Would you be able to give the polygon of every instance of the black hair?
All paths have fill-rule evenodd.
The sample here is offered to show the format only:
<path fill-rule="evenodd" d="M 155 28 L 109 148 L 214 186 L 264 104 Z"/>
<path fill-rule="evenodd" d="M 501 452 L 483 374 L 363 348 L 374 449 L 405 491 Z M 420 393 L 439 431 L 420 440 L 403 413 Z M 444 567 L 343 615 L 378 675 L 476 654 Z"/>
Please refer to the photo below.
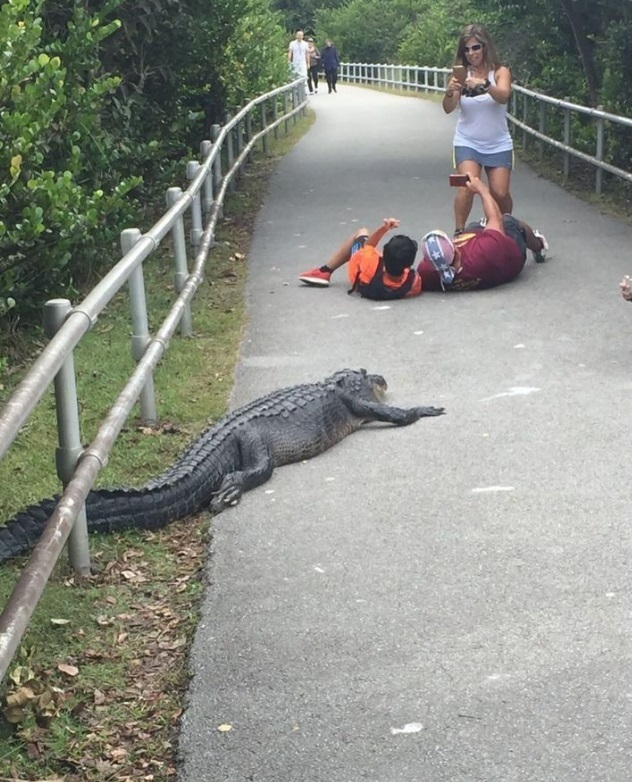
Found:
<path fill-rule="evenodd" d="M 390 275 L 395 277 L 399 276 L 414 263 L 418 248 L 417 242 L 405 235 L 396 235 L 389 240 L 384 246 L 383 251 L 383 259 L 385 271 Z"/>

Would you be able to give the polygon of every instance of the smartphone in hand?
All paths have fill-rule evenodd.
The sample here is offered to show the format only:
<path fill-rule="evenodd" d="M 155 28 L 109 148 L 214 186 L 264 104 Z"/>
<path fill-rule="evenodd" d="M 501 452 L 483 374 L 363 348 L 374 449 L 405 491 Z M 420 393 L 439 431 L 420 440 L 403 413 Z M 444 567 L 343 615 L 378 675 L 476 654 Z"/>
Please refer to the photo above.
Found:
<path fill-rule="evenodd" d="M 462 65 L 455 65 L 452 69 L 452 77 L 462 85 L 463 85 L 467 76 L 467 68 Z"/>
<path fill-rule="evenodd" d="M 453 187 L 464 187 L 470 180 L 469 174 L 449 174 L 449 185 Z"/>

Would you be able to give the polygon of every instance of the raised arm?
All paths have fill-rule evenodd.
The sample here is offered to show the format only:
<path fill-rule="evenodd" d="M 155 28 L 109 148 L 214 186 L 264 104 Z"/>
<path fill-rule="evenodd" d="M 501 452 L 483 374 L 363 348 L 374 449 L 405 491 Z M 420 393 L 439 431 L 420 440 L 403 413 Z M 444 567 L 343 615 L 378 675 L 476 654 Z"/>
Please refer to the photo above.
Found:
<path fill-rule="evenodd" d="M 443 97 L 442 106 L 445 113 L 448 114 L 452 113 L 458 106 L 462 87 L 459 81 L 452 76 L 449 80 Z"/>
<path fill-rule="evenodd" d="M 485 230 L 496 230 L 504 234 L 505 232 L 502 218 L 502 214 L 496 201 L 491 194 L 486 184 L 478 177 L 471 177 L 469 182 L 465 186 L 471 191 L 479 195 L 481 199 L 484 213 L 487 221 Z"/>
<path fill-rule="evenodd" d="M 394 228 L 398 227 L 400 223 L 399 219 L 395 218 L 385 218 L 382 225 L 373 232 L 369 237 L 366 243 L 371 246 L 376 247 L 384 236 L 387 233 Z"/>

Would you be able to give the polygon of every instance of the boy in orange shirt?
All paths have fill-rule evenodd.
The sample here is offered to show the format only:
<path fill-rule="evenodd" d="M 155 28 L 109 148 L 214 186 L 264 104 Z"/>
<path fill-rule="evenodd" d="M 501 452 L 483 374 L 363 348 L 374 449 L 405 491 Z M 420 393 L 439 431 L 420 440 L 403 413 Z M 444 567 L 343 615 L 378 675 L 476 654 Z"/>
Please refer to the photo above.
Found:
<path fill-rule="evenodd" d="M 332 272 L 348 263 L 348 275 L 352 286 L 348 293 L 359 292 L 362 297 L 374 300 L 390 300 L 420 295 L 422 288 L 421 278 L 413 267 L 418 248 L 417 242 L 404 235 L 396 235 L 385 244 L 381 252 L 376 247 L 387 232 L 399 226 L 400 222 L 397 218 L 386 218 L 381 226 L 370 235 L 367 228 L 361 228 L 345 241 L 327 263 L 300 275 L 299 279 L 305 284 L 320 287 L 329 287 Z"/>

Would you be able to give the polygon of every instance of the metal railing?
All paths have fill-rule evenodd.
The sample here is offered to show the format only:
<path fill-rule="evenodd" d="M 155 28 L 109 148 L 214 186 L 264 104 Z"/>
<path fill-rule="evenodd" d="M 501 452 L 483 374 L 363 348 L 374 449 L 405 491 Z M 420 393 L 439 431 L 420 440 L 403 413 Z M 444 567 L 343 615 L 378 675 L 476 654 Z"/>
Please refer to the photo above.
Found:
<path fill-rule="evenodd" d="M 169 188 L 166 195 L 167 210 L 145 235 L 133 228 L 121 233 L 122 257 L 86 298 L 74 307 L 66 299 L 54 299 L 45 304 L 45 331 L 51 339 L 0 412 L 0 460 L 5 456 L 20 430 L 53 382 L 55 387 L 59 443 L 57 454 L 57 473 L 65 487 L 61 497 L 0 616 L 0 681 L 5 675 L 67 539 L 71 563 L 79 574 L 91 570 L 84 503 L 136 401 L 140 400 L 142 422 L 153 423 L 157 417 L 152 374 L 178 327 L 184 336 L 192 333 L 190 303 L 201 282 L 227 192 L 232 189 L 258 141 L 267 152 L 270 132 L 276 135 L 281 124 L 288 128 L 306 109 L 305 82 L 301 79 L 252 100 L 221 126 L 212 127 L 212 140 L 202 141 L 200 159 L 186 163 L 187 189 Z M 128 283 L 132 328 L 131 348 L 137 365 L 87 449 L 82 449 L 72 352 L 103 310 L 124 284 Z M 149 333 L 142 264 L 170 234 L 175 272 L 175 301 L 153 337 Z M 194 252 L 193 267 L 189 273 L 184 218 L 186 214 L 190 227 L 190 243 Z"/>
<path fill-rule="evenodd" d="M 613 164 L 614 153 L 623 151 L 623 158 L 631 159 L 626 150 L 632 149 L 632 119 L 606 112 L 599 108 L 592 108 L 549 96 L 514 83 L 508 119 L 513 126 L 515 135 L 518 130 L 522 131 L 522 148 L 526 150 L 529 138 L 538 140 L 540 159 L 544 156 L 545 145 L 561 152 L 564 177 L 569 178 L 571 171 L 571 159 L 575 158 L 595 168 L 595 193 L 601 194 L 603 187 L 603 171 L 632 183 L 632 172 Z M 421 66 L 355 63 L 342 63 L 339 78 L 347 82 L 401 90 L 406 92 L 439 93 L 444 91 L 451 69 Z"/>

